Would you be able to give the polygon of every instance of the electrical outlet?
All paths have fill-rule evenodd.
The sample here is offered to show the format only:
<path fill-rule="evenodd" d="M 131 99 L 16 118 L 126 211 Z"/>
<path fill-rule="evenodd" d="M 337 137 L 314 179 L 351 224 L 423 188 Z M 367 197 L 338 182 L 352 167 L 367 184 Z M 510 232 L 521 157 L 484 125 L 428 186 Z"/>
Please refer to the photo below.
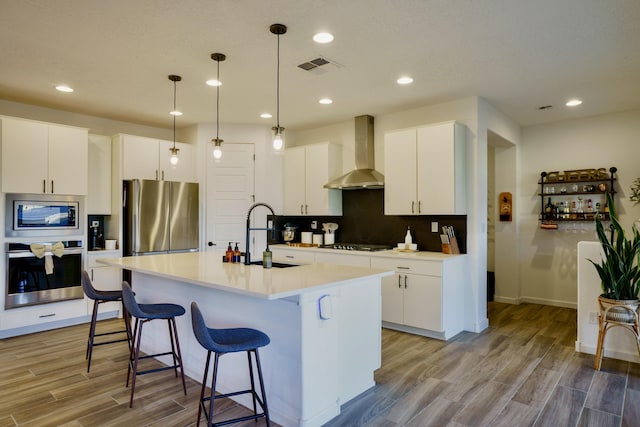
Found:
<path fill-rule="evenodd" d="M 589 323 L 592 324 L 598 324 L 598 313 L 596 312 L 589 312 Z"/>
<path fill-rule="evenodd" d="M 439 231 L 438 222 L 433 221 L 435 222 L 431 222 L 431 232 L 436 233 Z"/>
<path fill-rule="evenodd" d="M 99 226 L 99 221 L 92 221 L 92 227 L 94 227 L 94 228 Z"/>
<path fill-rule="evenodd" d="M 315 220 L 311 222 L 311 228 L 312 230 L 316 230 L 317 228 L 317 220 L 316 222 Z"/>

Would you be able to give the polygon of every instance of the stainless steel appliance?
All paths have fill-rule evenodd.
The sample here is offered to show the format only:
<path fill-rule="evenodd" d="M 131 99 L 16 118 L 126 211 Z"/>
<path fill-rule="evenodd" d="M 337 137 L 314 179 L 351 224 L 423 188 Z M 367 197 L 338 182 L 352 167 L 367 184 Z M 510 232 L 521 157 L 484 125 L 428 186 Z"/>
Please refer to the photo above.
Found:
<path fill-rule="evenodd" d="M 29 305 L 41 304 L 57 301 L 83 298 L 83 292 L 81 286 L 82 259 L 83 245 L 81 240 L 71 240 L 58 242 L 54 241 L 31 243 L 6 243 L 5 251 L 6 255 L 6 286 L 5 305 L 6 309 Z"/>
<path fill-rule="evenodd" d="M 322 248 L 355 251 L 361 251 L 372 252 L 390 250 L 394 248 L 388 245 L 366 244 L 344 243 L 335 244 L 319 246 Z"/>
<path fill-rule="evenodd" d="M 131 180 L 124 182 L 124 247 L 124 255 L 140 255 L 156 253 L 197 251 L 199 246 L 199 204 L 198 183 L 191 183 L 149 180 Z"/>
<path fill-rule="evenodd" d="M 80 236 L 84 234 L 83 219 L 84 215 L 83 211 L 84 201 L 78 197 L 55 195 L 13 194 L 7 194 L 5 208 L 6 212 L 5 233 L 6 237 L 51 236 L 64 236 L 75 235 Z"/>

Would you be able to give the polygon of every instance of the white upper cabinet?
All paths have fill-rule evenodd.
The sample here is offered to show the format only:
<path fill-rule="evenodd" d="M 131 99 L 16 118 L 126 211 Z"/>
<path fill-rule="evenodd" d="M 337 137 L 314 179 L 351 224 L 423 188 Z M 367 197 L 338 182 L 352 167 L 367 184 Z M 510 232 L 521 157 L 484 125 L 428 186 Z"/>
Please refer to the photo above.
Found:
<path fill-rule="evenodd" d="M 2 192 L 9 193 L 60 194 L 69 195 L 86 195 L 88 191 L 88 129 L 10 118 L 2 118 Z"/>
<path fill-rule="evenodd" d="M 465 156 L 466 132 L 465 127 L 453 121 L 438 124 L 389 132 L 385 134 L 385 215 L 433 215 L 466 214 Z"/>
<path fill-rule="evenodd" d="M 193 157 L 193 148 L 188 144 L 176 143 L 176 147 L 180 150 L 178 155 L 179 161 L 177 165 L 171 165 L 169 148 L 173 146 L 173 142 L 144 137 L 129 135 L 117 135 L 122 145 L 122 175 L 123 180 L 137 179 L 160 180 L 191 182 L 197 182 Z"/>
<path fill-rule="evenodd" d="M 284 215 L 342 215 L 342 197 L 341 190 L 322 188 L 325 184 L 342 173 L 342 162 L 341 147 L 334 144 L 322 143 L 285 149 L 283 177 L 284 185 Z"/>
<path fill-rule="evenodd" d="M 111 138 L 106 136 L 96 135 L 89 135 L 89 148 L 88 155 L 89 169 L 91 173 L 88 178 L 88 182 L 89 188 L 87 198 L 87 215 L 111 215 Z"/>

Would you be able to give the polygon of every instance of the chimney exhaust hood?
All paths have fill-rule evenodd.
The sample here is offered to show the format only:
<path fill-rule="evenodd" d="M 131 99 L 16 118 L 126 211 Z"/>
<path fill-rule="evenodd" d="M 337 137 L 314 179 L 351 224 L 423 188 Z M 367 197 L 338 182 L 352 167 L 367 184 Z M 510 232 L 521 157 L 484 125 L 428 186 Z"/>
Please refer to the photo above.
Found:
<path fill-rule="evenodd" d="M 374 117 L 369 115 L 362 115 L 355 117 L 355 160 L 356 168 L 350 172 L 325 184 L 323 188 L 334 189 L 354 190 L 357 189 L 379 189 L 384 187 L 384 176 L 374 169 Z"/>

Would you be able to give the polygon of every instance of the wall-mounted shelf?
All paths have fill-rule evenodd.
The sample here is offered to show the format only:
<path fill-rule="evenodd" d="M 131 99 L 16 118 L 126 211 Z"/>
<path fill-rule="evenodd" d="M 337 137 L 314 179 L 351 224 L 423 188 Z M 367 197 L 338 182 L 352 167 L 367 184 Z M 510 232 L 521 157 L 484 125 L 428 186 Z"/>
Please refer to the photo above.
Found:
<path fill-rule="evenodd" d="M 609 220 L 609 213 L 606 201 L 606 194 L 616 194 L 615 187 L 617 167 L 611 167 L 608 171 L 604 168 L 576 170 L 560 172 L 541 172 L 539 181 L 540 189 L 539 194 L 541 202 L 540 219 L 542 229 L 557 229 L 559 223 L 568 222 L 593 222 L 598 215 L 602 220 Z"/>

